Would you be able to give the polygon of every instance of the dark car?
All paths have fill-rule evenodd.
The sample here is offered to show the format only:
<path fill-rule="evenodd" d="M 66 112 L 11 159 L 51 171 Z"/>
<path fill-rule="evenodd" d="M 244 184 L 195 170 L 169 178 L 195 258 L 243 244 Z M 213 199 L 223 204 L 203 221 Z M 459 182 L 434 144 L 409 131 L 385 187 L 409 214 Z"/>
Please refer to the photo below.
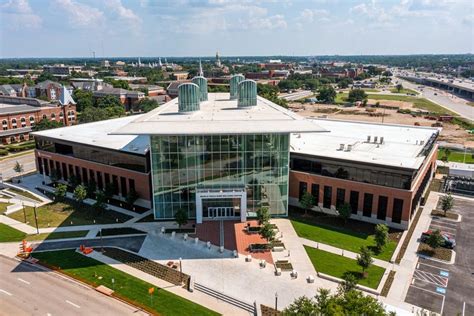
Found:
<path fill-rule="evenodd" d="M 446 232 L 442 231 L 440 232 L 444 242 L 443 241 L 442 247 L 450 249 L 454 249 L 456 245 L 456 242 L 452 235 Z M 421 237 L 421 241 L 425 243 L 428 238 L 434 231 L 430 230 L 427 231 L 422 233 Z"/>

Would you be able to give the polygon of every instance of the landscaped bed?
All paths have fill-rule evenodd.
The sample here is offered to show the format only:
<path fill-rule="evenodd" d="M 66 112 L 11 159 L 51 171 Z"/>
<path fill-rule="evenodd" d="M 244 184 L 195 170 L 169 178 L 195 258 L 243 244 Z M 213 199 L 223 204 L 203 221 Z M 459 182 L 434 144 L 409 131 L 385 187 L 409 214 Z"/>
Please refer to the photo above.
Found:
<path fill-rule="evenodd" d="M 396 271 L 391 270 L 393 271 L 390 271 L 388 276 L 382 289 L 380 295 L 386 297 L 388 294 L 393 283 L 396 272 Z"/>
<path fill-rule="evenodd" d="M 435 249 L 432 248 L 428 245 L 424 243 L 420 243 L 417 253 L 421 255 L 422 255 L 433 258 L 450 262 L 452 255 L 452 250 L 446 248 L 440 247 L 439 247 Z"/>
<path fill-rule="evenodd" d="M 401 246 L 396 258 L 395 263 L 399 264 L 401 261 L 407 249 L 409 242 L 412 237 L 414 230 L 417 225 L 419 219 L 423 210 L 423 207 L 419 207 L 419 208 L 413 219 L 413 221 L 410 226 L 408 231 L 403 242 L 402 246 Z"/>
<path fill-rule="evenodd" d="M 272 246 L 269 244 L 250 244 L 249 246 L 250 252 L 263 252 L 268 251 L 272 249 Z"/>
<path fill-rule="evenodd" d="M 382 260 L 389 261 L 391 258 L 401 236 L 401 231 L 391 230 L 389 236 L 389 241 L 382 251 L 378 254 L 375 250 L 374 229 L 375 225 L 368 223 L 349 219 L 345 225 L 340 218 L 319 213 L 305 216 L 292 212 L 290 215 L 291 222 L 298 236 L 304 238 L 336 247 L 354 252 L 359 252 L 361 246 L 366 246 L 373 251 L 375 257 Z"/>
<path fill-rule="evenodd" d="M 47 227 L 68 226 L 98 224 L 121 223 L 130 219 L 132 217 L 110 210 L 98 211 L 91 206 L 67 199 L 62 201 L 54 202 L 38 207 L 37 208 L 38 225 L 40 228 Z M 25 206 L 27 221 L 31 226 L 35 226 L 34 211 L 34 207 Z M 21 210 L 8 215 L 10 217 L 20 222 L 24 222 L 24 215 L 22 210 Z"/>
<path fill-rule="evenodd" d="M 458 214 L 451 212 L 446 212 L 446 216 L 444 212 L 445 211 L 439 210 L 432 210 L 431 215 L 433 216 L 446 218 L 456 220 L 458 220 L 459 216 Z"/>
<path fill-rule="evenodd" d="M 281 269 L 283 271 L 291 271 L 293 270 L 293 266 L 292 265 L 289 261 L 285 260 L 278 260 L 275 264 L 276 267 Z"/>
<path fill-rule="evenodd" d="M 69 276 L 95 287 L 102 285 L 115 290 L 113 295 L 134 305 L 141 307 L 154 314 L 165 315 L 216 315 L 218 314 L 208 309 L 151 284 L 141 280 L 91 258 L 89 258 L 77 253 L 73 250 L 65 250 L 63 251 L 58 251 L 34 253 L 33 257 L 39 259 L 41 264 L 45 265 Z M 148 291 L 152 287 L 156 288 L 151 301 Z"/>
<path fill-rule="evenodd" d="M 366 270 L 367 274 L 367 278 L 362 278 L 362 270 L 360 266 L 358 266 L 356 260 L 348 258 L 321 250 L 307 246 L 304 246 L 307 253 L 317 272 L 322 273 L 342 279 L 346 273 L 353 274 L 358 280 L 358 284 L 375 289 L 377 288 L 386 269 L 378 266 L 372 265 Z"/>

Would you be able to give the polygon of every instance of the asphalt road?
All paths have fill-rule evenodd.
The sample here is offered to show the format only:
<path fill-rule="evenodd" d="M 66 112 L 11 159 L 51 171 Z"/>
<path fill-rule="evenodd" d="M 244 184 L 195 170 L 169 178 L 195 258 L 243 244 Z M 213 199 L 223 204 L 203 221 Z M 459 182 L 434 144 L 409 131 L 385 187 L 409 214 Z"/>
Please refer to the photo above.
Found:
<path fill-rule="evenodd" d="M 48 316 L 63 315 L 148 315 L 133 307 L 99 293 L 89 288 L 51 272 L 47 272 L 35 266 L 8 258 L 0 256 L 0 315 L 16 316 L 29 315 L 44 315 Z"/>
<path fill-rule="evenodd" d="M 305 90 L 306 91 L 298 91 L 293 93 L 283 94 L 279 97 L 282 99 L 284 99 L 288 101 L 293 101 L 307 97 L 308 97 L 314 94 L 312 93 L 314 92 Z"/>
<path fill-rule="evenodd" d="M 0 173 L 4 179 L 2 180 L 7 180 L 18 175 L 13 169 L 17 161 L 23 165 L 24 171 L 25 174 L 36 170 L 35 159 L 34 153 L 32 152 L 27 154 L 15 157 L 5 159 L 0 161 Z"/>
<path fill-rule="evenodd" d="M 33 248 L 37 251 L 46 251 L 65 249 L 69 249 L 78 248 L 82 245 L 89 247 L 99 247 L 104 246 L 115 247 L 113 246 L 119 247 L 135 252 L 139 252 L 140 249 L 146 237 L 147 236 L 134 236 L 132 237 L 108 237 L 101 240 L 100 238 L 79 240 L 65 241 L 52 241 L 36 243 L 33 243 Z"/>
<path fill-rule="evenodd" d="M 422 92 L 417 87 L 421 85 L 415 84 L 395 77 L 395 81 L 401 81 L 403 86 L 410 89 L 420 92 L 421 96 L 441 105 L 457 113 L 463 117 L 474 120 L 474 107 L 467 105 L 467 101 L 456 96 L 444 90 L 434 88 L 426 86 L 425 85 Z"/>

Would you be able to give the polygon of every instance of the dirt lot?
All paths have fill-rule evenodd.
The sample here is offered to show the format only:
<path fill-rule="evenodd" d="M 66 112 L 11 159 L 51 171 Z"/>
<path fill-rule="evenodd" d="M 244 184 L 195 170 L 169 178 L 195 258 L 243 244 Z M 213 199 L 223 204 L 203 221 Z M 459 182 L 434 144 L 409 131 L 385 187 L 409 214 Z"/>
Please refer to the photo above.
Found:
<path fill-rule="evenodd" d="M 365 108 L 353 107 L 344 107 L 332 105 L 316 105 L 295 103 L 289 106 L 300 115 L 311 117 L 317 117 L 325 115 L 329 118 L 352 121 L 362 121 L 378 123 L 382 123 L 382 117 L 384 123 L 414 125 L 417 123 L 421 126 L 430 126 L 437 121 L 425 119 L 423 116 L 413 117 L 412 115 L 399 113 L 395 110 L 387 109 L 370 109 L 375 112 L 368 112 Z M 464 130 L 453 124 L 447 123 L 443 123 L 443 127 L 438 140 L 459 144 L 463 144 L 469 147 L 474 147 L 474 136 L 469 134 Z M 390 101 L 392 102 L 403 103 L 405 102 Z"/>

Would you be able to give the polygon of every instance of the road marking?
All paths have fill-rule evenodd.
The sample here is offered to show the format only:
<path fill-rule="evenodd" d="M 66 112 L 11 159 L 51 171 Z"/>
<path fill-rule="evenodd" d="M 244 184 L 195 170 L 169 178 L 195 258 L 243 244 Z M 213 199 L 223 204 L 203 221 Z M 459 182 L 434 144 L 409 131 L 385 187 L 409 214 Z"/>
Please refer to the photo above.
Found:
<path fill-rule="evenodd" d="M 429 292 L 433 294 L 436 294 L 440 296 L 445 297 L 445 295 L 441 294 L 440 293 L 425 289 L 414 285 L 410 285 L 411 287 L 425 291 Z"/>
<path fill-rule="evenodd" d="M 441 231 L 445 231 L 449 233 L 450 235 L 454 235 L 454 233 L 450 232 L 452 231 L 456 232 L 457 230 L 456 228 L 448 227 L 449 226 L 444 226 L 439 224 L 431 223 L 431 227 L 435 229 L 440 229 Z M 446 231 L 449 230 L 451 230 L 450 231 Z"/>
<path fill-rule="evenodd" d="M 67 303 L 77 308 L 80 308 L 80 306 L 68 300 L 66 300 Z"/>
<path fill-rule="evenodd" d="M 466 315 L 465 314 L 465 307 L 466 303 L 464 300 L 463 305 L 462 312 L 462 316 Z"/>
<path fill-rule="evenodd" d="M 440 275 L 444 277 L 449 277 L 449 272 L 445 271 L 440 271 Z"/>
<path fill-rule="evenodd" d="M 2 289 L 0 289 L 0 293 L 1 292 L 9 296 L 12 296 L 13 294 Z"/>
<path fill-rule="evenodd" d="M 448 279 L 437 275 L 419 270 L 415 270 L 414 274 L 414 278 L 418 279 L 419 280 L 434 284 L 437 286 L 447 287 Z"/>
<path fill-rule="evenodd" d="M 446 289 L 441 287 L 437 287 L 436 290 L 438 292 L 444 294 L 446 294 Z"/>
<path fill-rule="evenodd" d="M 17 278 L 19 281 L 24 283 L 30 285 L 31 283 L 23 279 L 19 278 Z"/>
<path fill-rule="evenodd" d="M 449 271 L 449 269 L 443 268 L 429 264 L 421 262 L 419 264 L 431 267 L 442 270 L 447 271 Z"/>
<path fill-rule="evenodd" d="M 443 299 L 441 308 L 440 315 L 444 314 L 443 313 L 444 307 L 446 296 L 443 295 Z"/>

